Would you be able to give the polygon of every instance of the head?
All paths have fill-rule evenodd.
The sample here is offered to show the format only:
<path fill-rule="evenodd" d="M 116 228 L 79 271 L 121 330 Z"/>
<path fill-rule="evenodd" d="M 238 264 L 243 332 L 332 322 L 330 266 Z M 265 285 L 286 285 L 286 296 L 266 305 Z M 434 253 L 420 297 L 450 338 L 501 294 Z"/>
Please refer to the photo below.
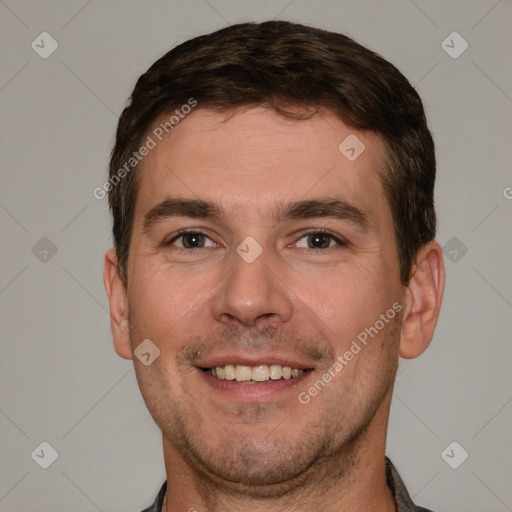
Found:
<path fill-rule="evenodd" d="M 434 146 L 419 96 L 407 80 L 391 63 L 345 36 L 288 22 L 237 25 L 185 42 L 159 59 L 140 78 L 120 119 L 110 165 L 109 201 L 113 217 L 114 248 L 106 256 L 105 283 L 110 301 L 115 350 L 129 359 L 143 340 L 149 339 L 159 355 L 149 366 L 134 358 L 139 384 L 148 408 L 163 432 L 165 443 L 198 471 L 239 484 L 274 484 L 303 475 L 316 461 L 358 449 L 363 439 L 385 429 L 398 357 L 416 357 L 428 346 L 438 317 L 444 278 L 441 250 L 434 240 L 436 223 L 433 198 L 435 175 Z M 298 368 L 299 377 L 261 384 L 239 384 L 214 377 L 209 367 L 241 366 L 277 366 Z"/>

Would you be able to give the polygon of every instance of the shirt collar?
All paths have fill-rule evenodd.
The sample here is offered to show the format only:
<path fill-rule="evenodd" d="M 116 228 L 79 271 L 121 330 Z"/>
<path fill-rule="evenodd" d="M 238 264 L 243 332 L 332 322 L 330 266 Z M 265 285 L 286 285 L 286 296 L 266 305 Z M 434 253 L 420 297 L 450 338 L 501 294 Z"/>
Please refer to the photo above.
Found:
<path fill-rule="evenodd" d="M 386 464 L 386 478 L 388 486 L 391 490 L 395 498 L 396 506 L 397 504 L 396 512 L 432 512 L 427 509 L 415 505 L 412 500 L 400 476 L 391 461 L 386 456 L 385 460 Z"/>

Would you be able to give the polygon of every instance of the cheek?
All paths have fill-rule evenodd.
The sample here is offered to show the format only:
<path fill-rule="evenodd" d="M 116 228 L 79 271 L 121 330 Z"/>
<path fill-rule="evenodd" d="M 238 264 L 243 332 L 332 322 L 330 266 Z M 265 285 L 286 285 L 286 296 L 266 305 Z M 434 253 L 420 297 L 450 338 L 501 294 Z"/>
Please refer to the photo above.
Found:
<path fill-rule="evenodd" d="M 191 324 L 198 315 L 204 315 L 205 303 L 211 296 L 214 290 L 215 280 L 211 271 L 179 272 L 172 272 L 168 267 L 159 268 L 146 266 L 144 271 L 134 272 L 132 285 L 129 291 L 129 299 L 130 321 L 139 337 L 153 339 L 158 345 L 158 340 L 167 340 L 174 337 L 179 336 L 179 332 Z"/>
<path fill-rule="evenodd" d="M 296 276 L 294 291 L 298 300 L 298 311 L 304 310 L 298 314 L 309 316 L 327 338 L 332 340 L 332 345 L 336 352 L 343 351 L 359 333 L 375 323 L 379 316 L 392 306 L 393 302 L 389 286 L 386 282 L 382 269 L 360 263 L 358 266 L 347 267 L 342 270 L 335 269 L 313 279 Z"/>
<path fill-rule="evenodd" d="M 148 271 L 149 272 L 134 272 L 131 286 L 128 293 L 130 316 L 130 321 L 138 335 L 156 342 L 162 335 L 172 324 L 175 310 L 174 295 L 171 290 L 169 279 L 161 275 L 161 273 Z"/>

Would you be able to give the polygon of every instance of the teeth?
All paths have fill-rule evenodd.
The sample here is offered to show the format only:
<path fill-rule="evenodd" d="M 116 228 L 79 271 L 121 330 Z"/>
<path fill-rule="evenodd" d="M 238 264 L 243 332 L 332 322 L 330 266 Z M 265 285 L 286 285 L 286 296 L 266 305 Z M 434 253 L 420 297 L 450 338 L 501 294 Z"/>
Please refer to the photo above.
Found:
<path fill-rule="evenodd" d="M 274 365 L 258 365 L 253 367 L 244 365 L 233 365 L 229 364 L 223 367 L 210 368 L 206 370 L 207 374 L 222 380 L 235 380 L 238 382 L 246 382 L 250 381 L 257 382 L 263 382 L 271 380 L 275 380 L 295 378 L 303 374 L 305 370 L 299 369 L 293 369 L 288 366 Z"/>
<path fill-rule="evenodd" d="M 237 365 L 235 371 L 235 378 L 238 382 L 251 380 L 251 367 L 247 366 Z"/>
<path fill-rule="evenodd" d="M 269 373 L 270 379 L 275 380 L 281 379 L 283 376 L 283 369 L 281 365 L 271 365 L 269 368 Z"/>
<path fill-rule="evenodd" d="M 236 373 L 235 366 L 231 365 L 227 365 L 224 367 L 224 371 L 225 375 L 224 376 L 225 380 L 235 380 L 236 376 Z"/>
<path fill-rule="evenodd" d="M 252 368 L 252 373 L 251 377 L 253 381 L 265 381 L 269 380 L 269 367 L 266 365 L 261 365 Z"/>

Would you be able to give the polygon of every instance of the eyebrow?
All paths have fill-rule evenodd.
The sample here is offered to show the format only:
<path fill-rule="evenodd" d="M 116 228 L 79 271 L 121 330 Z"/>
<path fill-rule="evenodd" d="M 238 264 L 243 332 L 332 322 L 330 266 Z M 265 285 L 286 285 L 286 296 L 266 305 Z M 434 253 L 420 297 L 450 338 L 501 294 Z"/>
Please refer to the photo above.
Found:
<path fill-rule="evenodd" d="M 348 221 L 363 231 L 369 227 L 369 220 L 367 215 L 361 210 L 343 199 L 335 198 L 327 198 L 297 201 L 286 204 L 278 203 L 276 209 L 272 211 L 271 218 L 276 223 L 291 220 L 321 218 L 330 218 Z M 146 233 L 151 230 L 154 225 L 161 221 L 175 217 L 185 217 L 199 219 L 204 219 L 222 222 L 226 221 L 226 215 L 219 206 L 212 202 L 199 199 L 188 199 L 169 197 L 149 210 L 144 217 L 142 230 Z"/>

